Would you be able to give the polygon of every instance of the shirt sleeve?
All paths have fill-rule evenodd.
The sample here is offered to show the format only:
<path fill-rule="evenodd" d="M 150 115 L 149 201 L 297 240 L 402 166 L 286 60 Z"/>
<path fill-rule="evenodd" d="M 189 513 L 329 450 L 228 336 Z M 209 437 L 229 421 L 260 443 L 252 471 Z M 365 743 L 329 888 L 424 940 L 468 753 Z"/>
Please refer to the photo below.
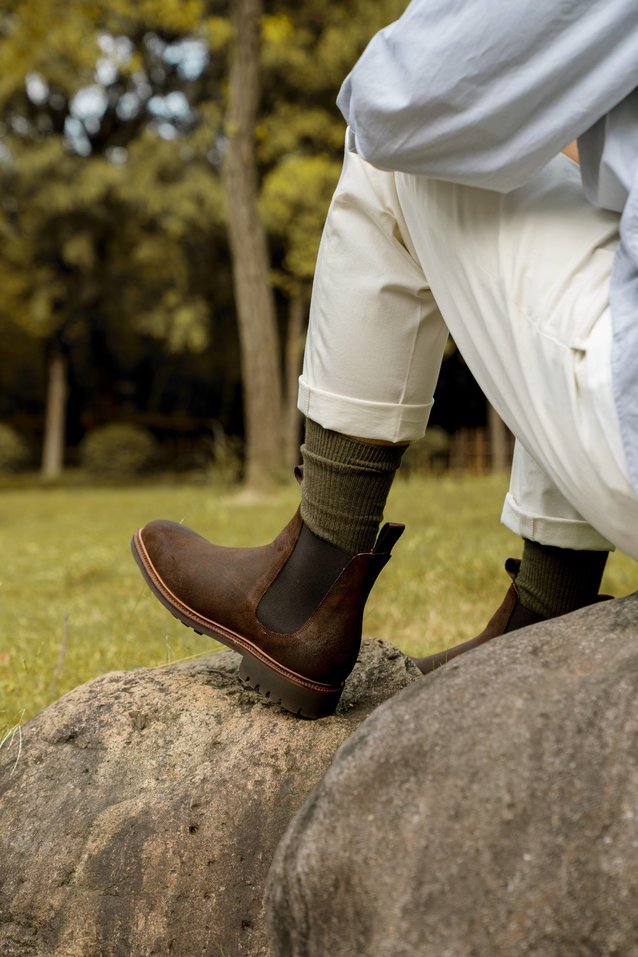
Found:
<path fill-rule="evenodd" d="M 379 168 L 413 173 L 504 191 L 520 186 L 573 139 L 585 132 L 636 88 L 638 72 L 638 3 L 634 0 L 472 0 L 413 0 L 400 19 L 376 34 L 342 86 L 337 102 L 351 130 L 352 147 L 365 159 Z"/>

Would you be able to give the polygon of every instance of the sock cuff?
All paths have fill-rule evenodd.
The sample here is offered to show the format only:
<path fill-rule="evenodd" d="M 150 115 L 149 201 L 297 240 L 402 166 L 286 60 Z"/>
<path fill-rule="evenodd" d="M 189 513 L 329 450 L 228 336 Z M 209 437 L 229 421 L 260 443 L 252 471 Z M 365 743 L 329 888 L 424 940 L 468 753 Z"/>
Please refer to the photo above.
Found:
<path fill-rule="evenodd" d="M 303 457 L 310 456 L 316 461 L 321 459 L 334 465 L 343 465 L 346 469 L 368 468 L 373 471 L 396 471 L 399 467 L 403 456 L 409 444 L 397 445 L 382 445 L 366 443 L 324 428 L 311 420 L 306 419 L 305 442 L 302 448 Z"/>
<path fill-rule="evenodd" d="M 563 614 L 594 601 L 598 593 L 608 554 L 606 551 L 576 550 L 544 545 L 524 538 L 523 558 L 515 582 L 521 603 L 531 610 L 548 618 Z"/>
<path fill-rule="evenodd" d="M 303 521 L 316 536 L 335 545 L 351 555 L 370 551 L 374 544 L 388 494 L 396 471 L 407 446 L 371 445 L 323 428 L 310 420 L 306 422 L 306 442 L 302 447 L 304 466 L 304 477 L 302 487 L 301 514 Z"/>

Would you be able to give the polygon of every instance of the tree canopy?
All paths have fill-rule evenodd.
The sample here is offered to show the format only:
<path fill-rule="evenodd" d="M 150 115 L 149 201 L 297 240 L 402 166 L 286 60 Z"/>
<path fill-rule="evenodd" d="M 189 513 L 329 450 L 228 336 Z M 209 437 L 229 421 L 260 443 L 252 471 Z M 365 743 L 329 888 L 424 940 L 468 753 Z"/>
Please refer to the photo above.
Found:
<path fill-rule="evenodd" d="M 40 370 L 44 357 L 62 353 L 70 367 L 70 389 L 80 401 L 113 415 L 118 409 L 117 383 L 137 375 L 148 354 L 155 356 L 156 372 L 145 373 L 146 395 L 138 388 L 132 406 L 139 411 L 159 401 L 169 367 L 195 377 L 208 375 L 218 385 L 209 392 L 207 419 L 219 419 L 229 431 L 240 429 L 239 416 L 228 404 L 237 401 L 240 366 L 227 233 L 227 202 L 220 173 L 228 135 L 229 58 L 234 36 L 230 5 L 212 0 L 56 0 L 7 0 L 0 4 L 0 190 L 0 283 L 0 326 L 23 362 Z M 261 94 L 254 132 L 257 166 L 258 210 L 267 234 L 270 275 L 281 329 L 285 328 L 288 300 L 307 301 L 323 221 L 340 168 L 344 127 L 335 105 L 337 88 L 374 31 L 400 14 L 403 4 L 392 0 L 349 0 L 323 5 L 283 2 L 268 4 L 260 29 Z M 10 376 L 0 375 L 0 416 L 15 409 Z M 181 412 L 194 412 L 182 389 Z M 95 423 L 95 409 L 84 418 Z"/>

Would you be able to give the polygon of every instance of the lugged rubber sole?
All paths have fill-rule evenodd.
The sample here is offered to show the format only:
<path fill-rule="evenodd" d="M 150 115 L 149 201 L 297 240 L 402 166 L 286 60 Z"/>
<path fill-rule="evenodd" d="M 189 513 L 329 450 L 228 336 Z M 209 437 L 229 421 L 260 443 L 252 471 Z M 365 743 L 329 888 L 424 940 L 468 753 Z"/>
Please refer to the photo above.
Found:
<path fill-rule="evenodd" d="M 215 622 L 205 618 L 179 600 L 164 583 L 154 567 L 144 545 L 140 530 L 131 539 L 131 551 L 147 584 L 155 596 L 174 617 L 199 635 L 206 635 L 215 639 L 242 655 L 238 676 L 242 682 L 268 700 L 299 717 L 313 719 L 330 716 L 335 712 L 343 690 L 343 685 L 336 687 L 321 684 L 299 675 L 272 659 L 246 638 Z"/>

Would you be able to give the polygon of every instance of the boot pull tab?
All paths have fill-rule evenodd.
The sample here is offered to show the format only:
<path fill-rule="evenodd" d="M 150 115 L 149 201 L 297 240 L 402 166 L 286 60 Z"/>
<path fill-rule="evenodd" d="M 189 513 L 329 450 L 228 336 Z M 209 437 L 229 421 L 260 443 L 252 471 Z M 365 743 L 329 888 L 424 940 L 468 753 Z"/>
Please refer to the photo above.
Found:
<path fill-rule="evenodd" d="M 505 569 L 507 573 L 510 577 L 512 581 L 515 581 L 520 569 L 521 561 L 518 559 L 508 558 L 505 563 Z"/>
<path fill-rule="evenodd" d="M 385 523 L 379 534 L 373 550 L 373 554 L 389 554 L 394 546 L 405 530 L 405 525 L 396 523 Z"/>

